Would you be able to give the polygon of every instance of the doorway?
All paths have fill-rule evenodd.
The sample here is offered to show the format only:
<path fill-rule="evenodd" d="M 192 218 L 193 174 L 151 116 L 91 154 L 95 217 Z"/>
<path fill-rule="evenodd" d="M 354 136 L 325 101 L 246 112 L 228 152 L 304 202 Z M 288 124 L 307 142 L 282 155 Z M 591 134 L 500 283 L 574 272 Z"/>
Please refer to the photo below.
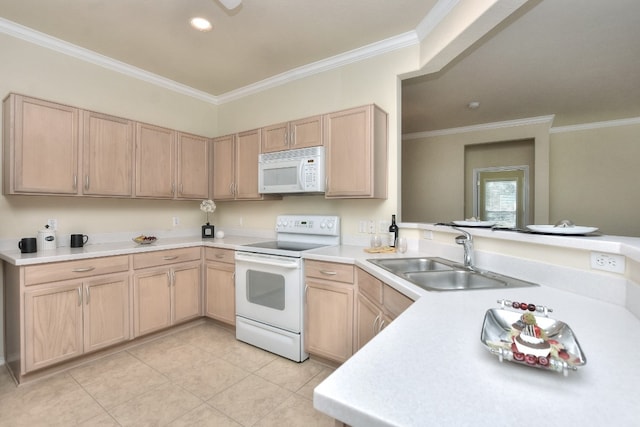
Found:
<path fill-rule="evenodd" d="M 528 189 L 529 185 L 529 166 L 516 166 L 473 169 L 473 211 L 475 217 L 487 221 L 495 221 L 498 226 L 513 228 L 521 228 L 529 223 Z"/>

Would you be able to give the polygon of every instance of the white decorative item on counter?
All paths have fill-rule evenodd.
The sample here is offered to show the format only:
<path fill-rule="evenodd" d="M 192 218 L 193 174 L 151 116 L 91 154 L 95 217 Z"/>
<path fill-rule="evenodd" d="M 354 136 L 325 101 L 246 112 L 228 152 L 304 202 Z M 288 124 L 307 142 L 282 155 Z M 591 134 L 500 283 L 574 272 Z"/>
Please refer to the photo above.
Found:
<path fill-rule="evenodd" d="M 44 229 L 38 231 L 37 238 L 37 248 L 40 250 L 51 250 L 56 249 L 57 246 L 55 230 L 51 229 L 49 225 L 45 225 Z"/>
<path fill-rule="evenodd" d="M 213 238 L 215 233 L 214 226 L 209 224 L 209 214 L 215 212 L 216 206 L 213 200 L 203 200 L 200 205 L 200 210 L 206 213 L 206 217 L 207 221 L 205 225 L 202 226 L 202 238 Z"/>

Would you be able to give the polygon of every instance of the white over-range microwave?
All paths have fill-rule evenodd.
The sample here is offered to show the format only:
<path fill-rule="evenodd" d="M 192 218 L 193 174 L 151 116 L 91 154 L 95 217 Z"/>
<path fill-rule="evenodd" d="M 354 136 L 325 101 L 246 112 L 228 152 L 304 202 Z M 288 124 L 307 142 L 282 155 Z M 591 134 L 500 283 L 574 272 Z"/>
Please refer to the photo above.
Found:
<path fill-rule="evenodd" d="M 304 148 L 270 153 L 260 154 L 259 159 L 259 174 L 258 181 L 260 193 L 275 193 L 279 194 L 294 193 L 321 193 L 325 191 L 325 150 L 323 146 Z"/>

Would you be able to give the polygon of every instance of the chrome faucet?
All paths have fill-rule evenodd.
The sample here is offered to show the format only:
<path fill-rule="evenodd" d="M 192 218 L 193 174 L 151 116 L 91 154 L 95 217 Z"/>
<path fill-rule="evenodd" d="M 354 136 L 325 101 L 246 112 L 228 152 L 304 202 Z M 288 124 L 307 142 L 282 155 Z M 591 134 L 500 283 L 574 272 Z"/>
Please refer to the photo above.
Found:
<path fill-rule="evenodd" d="M 455 242 L 458 244 L 463 245 L 464 251 L 464 267 L 470 270 L 474 270 L 473 238 L 472 235 L 467 231 L 454 226 L 451 227 L 460 232 L 464 235 L 462 235 L 455 237 Z"/>

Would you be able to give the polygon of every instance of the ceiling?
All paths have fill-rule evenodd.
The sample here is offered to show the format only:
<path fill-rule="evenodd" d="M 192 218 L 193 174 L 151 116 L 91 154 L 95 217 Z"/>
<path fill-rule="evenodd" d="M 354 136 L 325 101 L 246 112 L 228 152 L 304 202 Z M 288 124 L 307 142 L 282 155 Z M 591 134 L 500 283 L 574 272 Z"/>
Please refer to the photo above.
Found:
<path fill-rule="evenodd" d="M 402 130 L 404 135 L 423 132 L 552 115 L 554 127 L 640 117 L 640 0 L 531 0 L 439 72 L 402 81 Z M 481 103 L 478 109 L 467 108 L 472 100 Z"/>
<path fill-rule="evenodd" d="M 438 0 L 395 0 L 391 1 L 353 0 L 243 0 L 239 7 L 230 11 L 214 0 L 0 0 L 0 16 L 13 22 L 125 63 L 213 96 L 219 96 L 291 70 L 415 30 Z M 207 18 L 213 25 L 211 32 L 199 32 L 190 27 L 189 22 L 194 15 Z"/>
<path fill-rule="evenodd" d="M 410 36 L 417 40 L 417 30 L 439 6 L 456 4 L 458 0 L 243 0 L 241 6 L 230 11 L 214 0 L 0 0 L 0 31 L 9 24 L 29 33 L 32 41 L 41 33 L 106 57 L 107 61 L 115 60 L 193 91 L 194 95 L 215 102 L 241 96 L 247 88 L 307 69 L 335 58 L 348 57 L 350 52 Z M 529 0 L 525 5 L 437 73 L 404 80 L 402 86 L 402 133 L 407 134 L 555 114 L 554 126 L 640 116 L 640 52 L 636 43 L 640 23 L 640 0 Z M 189 20 L 195 16 L 206 17 L 214 25 L 211 32 L 199 32 L 190 27 Z M 472 110 L 466 106 L 472 101 L 480 101 L 480 108 Z"/>

